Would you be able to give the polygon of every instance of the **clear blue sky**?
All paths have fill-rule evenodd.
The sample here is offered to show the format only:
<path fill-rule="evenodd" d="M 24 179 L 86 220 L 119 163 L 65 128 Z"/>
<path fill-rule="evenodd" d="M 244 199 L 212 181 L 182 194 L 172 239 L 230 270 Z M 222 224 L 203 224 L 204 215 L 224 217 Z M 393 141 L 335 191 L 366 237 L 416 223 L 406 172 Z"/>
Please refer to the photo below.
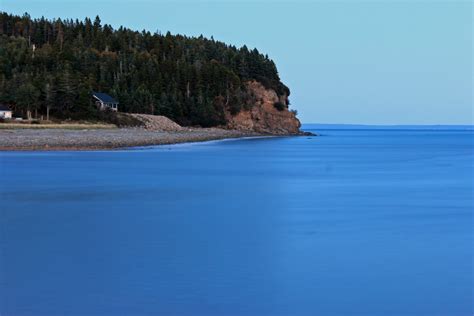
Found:
<path fill-rule="evenodd" d="M 0 10 L 20 14 L 27 12 L 34 16 L 78 18 L 101 16 L 102 21 L 115 27 L 122 25 L 135 29 L 207 36 L 232 44 L 254 47 L 267 54 L 276 62 L 282 79 L 292 90 L 291 102 L 304 123 L 421 124 L 473 124 L 472 31 L 473 5 L 471 1 L 402 1 L 274 1 L 264 0 L 222 1 L 80 0 L 0 0 Z"/>

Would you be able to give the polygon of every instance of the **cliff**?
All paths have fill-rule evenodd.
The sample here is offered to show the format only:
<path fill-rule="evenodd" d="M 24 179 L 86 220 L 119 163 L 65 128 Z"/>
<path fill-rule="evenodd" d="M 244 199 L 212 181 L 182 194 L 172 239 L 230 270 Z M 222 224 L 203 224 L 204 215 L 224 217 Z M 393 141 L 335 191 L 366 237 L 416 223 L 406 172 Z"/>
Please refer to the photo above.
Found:
<path fill-rule="evenodd" d="M 301 123 L 296 117 L 294 113 L 288 110 L 288 96 L 284 94 L 279 96 L 273 89 L 267 89 L 260 83 L 256 81 L 247 81 L 246 86 L 247 91 L 253 98 L 253 106 L 248 110 L 243 109 L 234 116 L 228 111 L 226 111 L 227 128 L 276 135 L 291 135 L 300 134 L 300 129 Z M 282 104 L 284 108 L 280 110 L 275 107 L 276 102 Z"/>

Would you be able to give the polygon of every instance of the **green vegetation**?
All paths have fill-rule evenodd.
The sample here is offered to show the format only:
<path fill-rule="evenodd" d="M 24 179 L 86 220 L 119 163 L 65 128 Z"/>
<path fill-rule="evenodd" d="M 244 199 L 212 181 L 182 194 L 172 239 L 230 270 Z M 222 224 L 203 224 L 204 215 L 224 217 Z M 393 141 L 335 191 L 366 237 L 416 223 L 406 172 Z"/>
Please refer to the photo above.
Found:
<path fill-rule="evenodd" d="M 84 21 L 33 19 L 27 14 L 20 17 L 0 12 L 0 102 L 10 104 L 16 113 L 28 117 L 50 114 L 59 118 L 88 119 L 101 119 L 92 102 L 91 91 L 106 92 L 117 98 L 120 103 L 120 111 L 165 115 L 183 125 L 213 126 L 225 123 L 225 111 L 236 113 L 253 105 L 252 96 L 246 91 L 244 83 L 249 80 L 257 80 L 268 88 L 272 88 L 280 95 L 289 95 L 289 89 L 280 81 L 275 64 L 265 55 L 260 54 L 257 49 L 250 50 L 245 46 L 241 48 L 203 37 L 196 38 L 176 35 L 134 31 L 123 27 L 114 30 L 109 24 L 102 25 L 99 16 L 93 21 L 87 17 Z"/>
<path fill-rule="evenodd" d="M 286 109 L 287 107 L 284 103 L 280 102 L 276 102 L 275 101 L 274 106 L 277 110 L 282 111 Z"/>
<path fill-rule="evenodd" d="M 33 121 L 34 123 L 30 124 L 25 123 L 21 123 L 7 122 L 0 124 L 0 129 L 9 129 L 7 130 L 16 129 L 64 129 L 73 130 L 96 129 L 114 129 L 118 127 L 112 124 L 98 123 L 87 122 L 71 123 L 41 123 L 44 121 Z"/>

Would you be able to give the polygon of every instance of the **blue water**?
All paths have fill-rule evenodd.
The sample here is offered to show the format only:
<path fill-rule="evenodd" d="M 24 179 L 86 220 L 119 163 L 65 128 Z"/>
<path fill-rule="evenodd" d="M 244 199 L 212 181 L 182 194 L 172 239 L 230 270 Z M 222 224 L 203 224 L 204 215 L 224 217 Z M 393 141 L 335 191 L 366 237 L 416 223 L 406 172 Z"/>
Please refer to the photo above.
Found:
<path fill-rule="evenodd" d="M 474 131 L 461 129 L 343 129 L 320 127 L 321 137 L 292 137 L 249 139 L 120 151 L 86 152 L 0 152 L 0 315 L 6 315 L 372 315 L 470 315 L 474 314 L 473 273 L 473 186 Z"/>

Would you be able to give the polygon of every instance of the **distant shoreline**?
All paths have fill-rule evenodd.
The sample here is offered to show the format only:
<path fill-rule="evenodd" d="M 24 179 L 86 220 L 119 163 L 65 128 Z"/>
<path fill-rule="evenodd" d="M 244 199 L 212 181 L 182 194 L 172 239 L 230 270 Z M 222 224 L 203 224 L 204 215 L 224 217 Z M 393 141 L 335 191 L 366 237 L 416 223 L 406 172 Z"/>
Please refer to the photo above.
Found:
<path fill-rule="evenodd" d="M 72 151 L 105 150 L 121 149 L 133 147 L 141 147 L 159 145 L 165 145 L 226 139 L 259 136 L 266 136 L 262 134 L 235 130 L 229 130 L 217 128 L 191 128 L 184 131 L 151 131 L 140 128 L 128 128 L 118 129 L 85 129 L 81 130 L 63 129 L 0 129 L 0 151 Z"/>
<path fill-rule="evenodd" d="M 382 124 L 334 124 L 312 123 L 303 123 L 301 127 L 302 130 L 308 129 L 327 130 L 391 130 L 434 130 L 432 131 L 441 130 L 474 130 L 474 125 L 459 124 L 459 125 L 440 124 L 436 125 L 430 124 L 411 125 L 397 124 L 392 125 Z"/>

